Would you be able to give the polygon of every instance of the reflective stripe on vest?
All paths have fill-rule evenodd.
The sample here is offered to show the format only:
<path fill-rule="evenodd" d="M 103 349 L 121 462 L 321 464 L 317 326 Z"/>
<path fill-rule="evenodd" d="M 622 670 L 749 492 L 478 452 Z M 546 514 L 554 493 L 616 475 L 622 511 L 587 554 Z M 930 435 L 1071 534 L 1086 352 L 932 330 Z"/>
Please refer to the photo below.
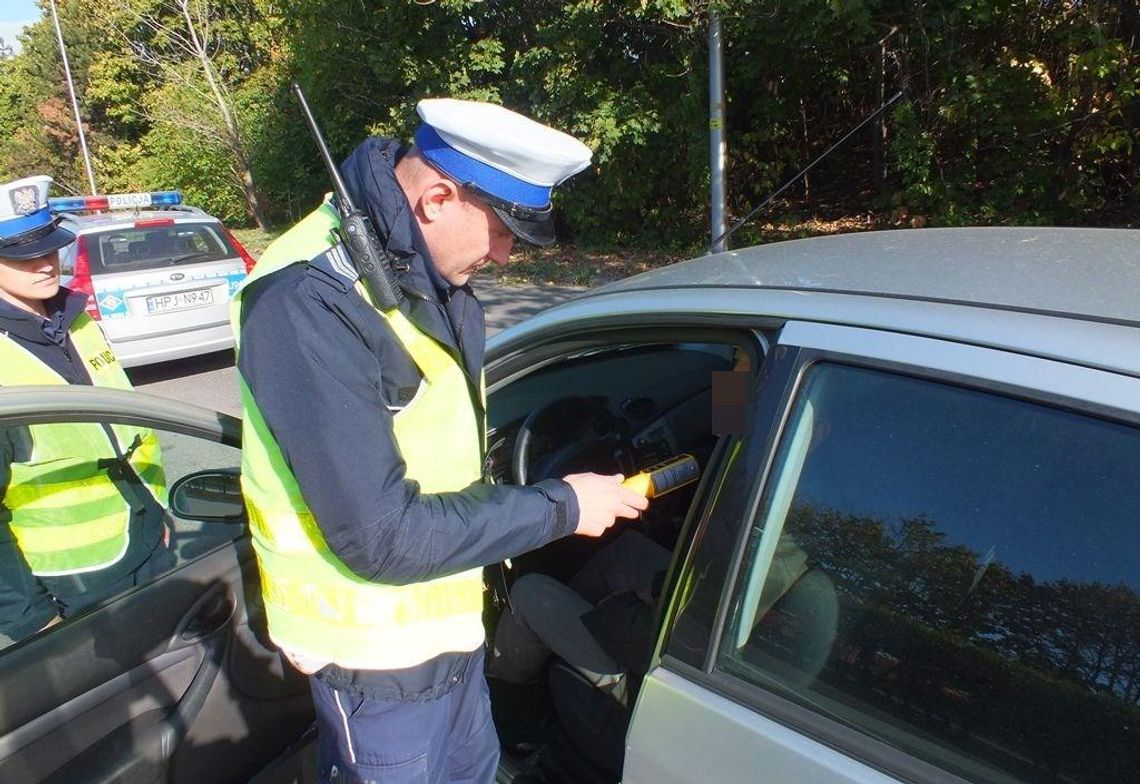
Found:
<path fill-rule="evenodd" d="M 40 577 L 73 574 L 107 568 L 122 558 L 129 545 L 131 507 L 100 462 L 130 452 L 129 463 L 161 505 L 166 506 L 166 491 L 158 440 L 149 429 L 119 425 L 110 427 L 118 444 L 112 444 L 108 430 L 96 423 L 55 423 L 29 426 L 33 451 L 28 461 L 11 463 L 11 477 L 3 501 L 12 514 L 11 528 L 32 572 Z M 85 314 L 80 315 L 69 330 L 72 343 L 96 386 L 130 389 L 130 383 L 97 325 Z M 12 339 L 6 336 L 0 338 L 0 365 L 6 385 L 64 384 L 68 382 Z"/>
<path fill-rule="evenodd" d="M 243 483 L 260 570 L 270 634 L 275 643 L 288 652 L 316 662 L 333 662 L 348 669 L 399 669 L 413 666 L 446 652 L 476 650 L 486 638 L 482 623 L 482 568 L 475 568 L 450 576 L 404 586 L 383 585 L 361 579 L 331 553 L 245 382 L 240 379 L 243 405 Z M 417 481 L 423 494 L 461 490 L 480 478 L 482 434 L 464 371 L 448 351 L 418 329 L 399 311 L 382 314 L 424 377 L 413 402 L 393 415 L 394 436 L 406 466 L 406 478 Z M 335 215 L 326 203 L 271 246 L 255 266 L 253 281 L 291 264 L 290 257 L 303 250 L 310 258 L 328 248 L 336 225 Z M 235 324 L 240 316 L 240 291 L 231 314 Z"/>

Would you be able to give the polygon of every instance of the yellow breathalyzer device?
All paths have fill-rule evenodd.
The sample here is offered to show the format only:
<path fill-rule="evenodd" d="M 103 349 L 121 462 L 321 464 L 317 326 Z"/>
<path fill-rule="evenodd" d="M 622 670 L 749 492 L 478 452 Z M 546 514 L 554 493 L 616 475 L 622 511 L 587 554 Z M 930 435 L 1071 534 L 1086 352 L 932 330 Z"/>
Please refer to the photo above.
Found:
<path fill-rule="evenodd" d="M 648 498 L 655 498 L 696 481 L 699 477 L 699 467 L 695 458 L 688 454 L 682 454 L 647 469 L 624 480 L 623 486 Z"/>

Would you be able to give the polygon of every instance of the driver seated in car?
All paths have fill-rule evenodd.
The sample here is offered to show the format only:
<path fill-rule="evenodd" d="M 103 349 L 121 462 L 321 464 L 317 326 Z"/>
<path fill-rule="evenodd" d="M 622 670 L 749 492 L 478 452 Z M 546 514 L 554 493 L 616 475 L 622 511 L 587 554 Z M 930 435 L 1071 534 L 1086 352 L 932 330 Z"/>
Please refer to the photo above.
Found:
<path fill-rule="evenodd" d="M 486 669 L 488 675 L 516 685 L 533 682 L 542 674 L 552 652 L 565 661 L 596 687 L 605 689 L 623 705 L 631 704 L 627 674 L 639 681 L 648 663 L 655 608 L 672 552 L 640 532 L 628 529 L 597 551 L 567 585 L 541 572 L 521 576 L 510 589 L 509 610 L 499 620 Z M 750 354 L 737 346 L 733 354 L 733 371 L 751 370 Z"/>
<path fill-rule="evenodd" d="M 607 690 L 623 704 L 627 700 L 626 672 L 643 674 L 652 630 L 653 608 L 660 593 L 671 551 L 634 530 L 626 530 L 610 543 L 598 550 L 567 584 L 539 572 L 521 576 L 510 590 L 510 609 L 500 617 L 487 666 L 487 674 L 510 683 L 523 684 L 536 681 L 543 672 L 552 652 L 573 666 L 594 685 Z"/>

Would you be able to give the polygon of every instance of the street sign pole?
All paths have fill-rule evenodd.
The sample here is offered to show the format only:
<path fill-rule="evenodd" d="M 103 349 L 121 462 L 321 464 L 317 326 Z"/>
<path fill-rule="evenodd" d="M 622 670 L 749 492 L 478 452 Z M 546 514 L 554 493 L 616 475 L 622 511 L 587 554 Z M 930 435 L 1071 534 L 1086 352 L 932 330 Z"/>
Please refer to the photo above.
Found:
<path fill-rule="evenodd" d="M 709 246 L 710 253 L 718 253 L 727 250 L 725 215 L 725 172 L 726 150 L 724 119 L 724 81 L 721 27 L 719 16 L 715 10 L 709 10 L 708 46 L 709 50 L 709 128 L 710 192 L 710 239 L 719 238 Z"/>

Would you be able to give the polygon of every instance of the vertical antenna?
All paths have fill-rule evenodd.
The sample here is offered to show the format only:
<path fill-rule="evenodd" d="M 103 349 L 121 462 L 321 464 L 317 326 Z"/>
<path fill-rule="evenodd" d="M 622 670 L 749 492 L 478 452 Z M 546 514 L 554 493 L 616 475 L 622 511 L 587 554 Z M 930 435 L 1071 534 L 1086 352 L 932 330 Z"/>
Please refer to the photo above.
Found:
<path fill-rule="evenodd" d="M 83 124 L 81 119 L 73 82 L 57 12 L 55 0 L 49 0 L 57 39 L 60 50 L 72 106 L 77 126 L 80 144 L 91 194 L 95 195 L 97 191 L 85 135 Z"/>

